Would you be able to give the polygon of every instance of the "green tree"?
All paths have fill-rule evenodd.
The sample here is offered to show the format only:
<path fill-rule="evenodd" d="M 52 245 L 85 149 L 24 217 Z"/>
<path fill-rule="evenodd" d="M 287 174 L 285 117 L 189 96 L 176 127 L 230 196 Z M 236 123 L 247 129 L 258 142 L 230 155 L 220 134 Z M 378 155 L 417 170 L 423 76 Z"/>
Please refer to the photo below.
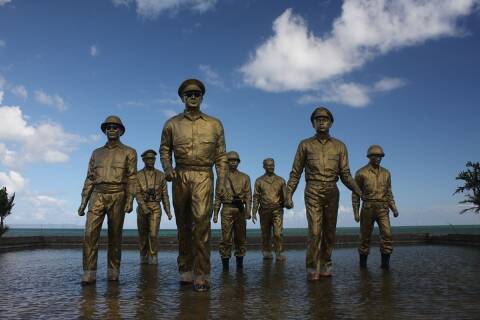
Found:
<path fill-rule="evenodd" d="M 4 221 L 7 216 L 11 214 L 14 203 L 15 194 L 13 194 L 10 198 L 8 195 L 6 187 L 4 187 L 0 189 L 0 237 L 8 230 L 8 226 L 4 225 Z"/>
<path fill-rule="evenodd" d="M 480 213 L 480 163 L 478 162 L 474 163 L 470 161 L 466 163 L 467 170 L 460 172 L 456 178 L 456 180 L 460 180 L 464 181 L 464 185 L 457 188 L 454 194 L 461 193 L 465 193 L 466 199 L 459 202 L 461 204 L 470 204 L 473 206 L 463 209 L 460 213 L 462 214 L 470 210 L 476 213 Z"/>

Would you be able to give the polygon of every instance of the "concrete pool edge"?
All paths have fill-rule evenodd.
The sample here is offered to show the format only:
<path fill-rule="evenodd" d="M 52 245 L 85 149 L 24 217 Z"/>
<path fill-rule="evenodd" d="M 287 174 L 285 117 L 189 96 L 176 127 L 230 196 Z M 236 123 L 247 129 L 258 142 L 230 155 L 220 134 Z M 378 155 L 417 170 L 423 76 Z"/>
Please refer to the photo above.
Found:
<path fill-rule="evenodd" d="M 78 248 L 82 246 L 83 240 L 83 236 L 30 236 L 22 237 L 0 238 L 0 252 L 30 249 L 55 248 Z M 395 245 L 421 244 L 445 244 L 467 246 L 480 246 L 480 235 L 462 234 L 432 235 L 428 233 L 417 233 L 415 234 L 402 234 L 394 235 L 394 241 Z M 307 236 L 284 236 L 284 248 L 302 248 L 306 246 L 307 240 Z M 336 235 L 336 247 L 354 247 L 358 245 L 358 235 Z M 158 242 L 159 249 L 172 249 L 177 248 L 177 237 L 159 237 Z M 132 236 L 124 236 L 122 247 L 126 249 L 133 249 L 138 248 L 138 237 Z M 251 248 L 260 249 L 261 239 L 257 236 L 252 236 L 247 239 L 247 246 Z M 212 250 L 217 250 L 219 241 L 219 237 L 212 237 L 211 242 L 212 246 Z M 107 243 L 107 237 L 100 237 L 100 247 L 104 248 Z M 372 237 L 372 244 L 376 245 L 380 242 L 377 234 Z"/>

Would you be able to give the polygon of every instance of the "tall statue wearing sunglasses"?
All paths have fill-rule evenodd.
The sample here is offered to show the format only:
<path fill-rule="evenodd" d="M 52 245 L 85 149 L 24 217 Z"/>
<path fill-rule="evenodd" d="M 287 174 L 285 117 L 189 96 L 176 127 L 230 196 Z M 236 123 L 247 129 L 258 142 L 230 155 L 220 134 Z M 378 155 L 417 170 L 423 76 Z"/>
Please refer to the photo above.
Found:
<path fill-rule="evenodd" d="M 120 118 L 116 116 L 110 116 L 101 124 L 101 129 L 107 137 L 107 143 L 93 152 L 89 162 L 88 170 L 82 193 L 82 199 L 78 214 L 83 217 L 86 208 L 89 203 L 85 229 L 85 236 L 83 246 L 83 268 L 82 285 L 93 284 L 96 280 L 96 276 L 99 238 L 103 222 L 106 216 L 108 221 L 108 259 L 107 276 L 109 281 L 118 281 L 121 257 L 122 236 L 125 213 L 132 213 L 133 200 L 136 182 L 137 164 L 137 155 L 136 151 L 120 142 L 120 136 L 124 134 L 125 128 Z"/>
<path fill-rule="evenodd" d="M 217 191 L 221 194 L 225 193 L 225 182 L 228 163 L 227 159 L 223 125 L 219 120 L 201 112 L 200 108 L 205 92 L 205 87 L 202 82 L 196 79 L 187 79 L 179 86 L 178 94 L 185 106 L 185 110 L 167 121 L 164 126 L 161 137 L 160 154 L 161 161 L 167 181 L 172 181 L 173 201 L 177 225 L 179 246 L 178 265 L 181 284 L 193 284 L 194 291 L 209 291 L 210 261 L 210 239 L 211 219 L 213 210 L 214 184 L 212 167 L 215 165 L 217 177 Z M 173 157 L 175 161 L 175 168 L 173 164 Z"/>

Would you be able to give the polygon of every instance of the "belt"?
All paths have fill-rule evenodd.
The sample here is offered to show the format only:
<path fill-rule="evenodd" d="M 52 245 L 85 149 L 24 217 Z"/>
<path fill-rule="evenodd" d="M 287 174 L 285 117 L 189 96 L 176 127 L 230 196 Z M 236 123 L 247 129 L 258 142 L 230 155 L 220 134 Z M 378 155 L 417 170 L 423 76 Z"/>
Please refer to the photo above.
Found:
<path fill-rule="evenodd" d="M 326 186 L 336 186 L 337 182 L 338 181 L 329 181 L 313 180 L 309 180 L 308 179 L 307 184 L 313 185 Z"/>
<path fill-rule="evenodd" d="M 177 165 L 175 168 L 175 170 L 195 171 L 207 172 L 211 172 L 212 171 L 212 167 L 210 166 L 205 166 L 187 165 Z"/>
<path fill-rule="evenodd" d="M 105 193 L 113 193 L 124 192 L 126 189 L 126 185 L 124 184 L 98 184 L 94 186 L 94 192 Z"/>

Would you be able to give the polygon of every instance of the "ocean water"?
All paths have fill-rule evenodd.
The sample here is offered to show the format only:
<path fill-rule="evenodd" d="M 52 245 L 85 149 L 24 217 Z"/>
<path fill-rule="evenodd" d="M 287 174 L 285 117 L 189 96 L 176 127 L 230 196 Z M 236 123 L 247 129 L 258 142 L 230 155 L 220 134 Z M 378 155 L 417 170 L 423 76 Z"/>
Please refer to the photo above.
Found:
<path fill-rule="evenodd" d="M 82 271 L 82 249 L 42 249 L 0 253 L 0 319 L 7 319 L 368 319 L 478 319 L 480 312 L 478 298 L 480 291 L 480 252 L 479 248 L 435 245 L 397 246 L 392 256 L 390 272 L 379 269 L 380 255 L 377 249 L 369 255 L 368 270 L 359 270 L 356 248 L 338 248 L 333 252 L 334 276 L 311 283 L 306 280 L 304 250 L 286 250 L 286 262 L 264 261 L 259 250 L 248 250 L 243 271 L 237 271 L 232 260 L 230 272 L 222 272 L 219 253 L 212 253 L 211 291 L 206 293 L 195 293 L 190 286 L 179 286 L 176 260 L 177 252 L 173 250 L 160 251 L 158 266 L 140 266 L 137 250 L 123 250 L 120 282 L 107 282 L 106 277 L 106 250 L 99 250 L 97 284 L 81 288 L 79 281 Z"/>
<path fill-rule="evenodd" d="M 410 233 L 429 233 L 433 235 L 452 234 L 480 234 L 480 225 L 442 225 L 438 226 L 393 226 L 391 231 L 395 234 Z M 84 232 L 84 228 L 50 228 L 47 226 L 44 228 L 11 228 L 3 237 L 42 236 L 83 236 Z M 294 236 L 307 235 L 308 229 L 304 228 L 284 228 L 284 236 Z M 344 235 L 359 234 L 359 227 L 340 227 L 336 229 L 338 235 Z M 176 237 L 177 233 L 176 229 L 160 229 L 160 237 Z M 138 231 L 135 229 L 126 229 L 122 232 L 125 237 L 134 236 L 138 236 Z M 247 229 L 247 236 L 260 236 L 262 230 L 258 229 Z M 219 237 L 221 233 L 219 229 L 212 229 L 212 237 Z M 107 230 L 103 229 L 101 234 L 107 236 Z M 374 233 L 378 233 L 378 228 L 375 228 Z"/>

